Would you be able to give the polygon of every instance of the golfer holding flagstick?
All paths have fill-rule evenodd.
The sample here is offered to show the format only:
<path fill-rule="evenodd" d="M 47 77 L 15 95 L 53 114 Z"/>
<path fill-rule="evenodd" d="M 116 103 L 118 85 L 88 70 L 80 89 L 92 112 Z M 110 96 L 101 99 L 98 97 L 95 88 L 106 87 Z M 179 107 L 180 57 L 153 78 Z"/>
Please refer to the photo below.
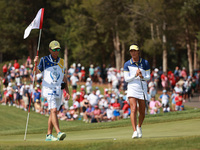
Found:
<path fill-rule="evenodd" d="M 38 56 L 36 56 L 34 60 L 35 64 L 38 64 L 36 73 L 37 72 L 42 72 L 43 76 L 42 87 L 42 96 L 47 99 L 48 105 L 48 109 L 50 110 L 50 114 L 48 122 L 48 131 L 46 137 L 46 141 L 58 141 L 63 140 L 66 136 L 66 134 L 60 131 L 58 118 L 57 117 L 57 112 L 59 109 L 61 105 L 62 93 L 62 89 L 65 89 L 67 93 L 66 95 L 66 99 L 69 99 L 70 97 L 67 83 L 67 79 L 64 73 L 64 60 L 58 57 L 58 55 L 61 49 L 60 44 L 59 42 L 54 40 L 55 41 L 50 42 L 49 47 L 49 49 L 50 55 L 42 57 L 39 63 L 38 62 Z M 57 133 L 57 137 L 54 137 L 52 134 L 53 127 L 54 127 Z"/>
<path fill-rule="evenodd" d="M 124 66 L 124 77 L 126 82 L 128 82 L 127 92 L 127 96 L 130 104 L 131 111 L 131 115 L 130 115 L 133 131 L 132 139 L 133 138 L 142 138 L 142 129 L 141 127 L 145 117 L 145 100 L 147 100 L 147 83 L 146 81 L 150 80 L 150 67 L 148 61 L 140 57 L 140 51 L 138 46 L 136 45 L 131 45 L 129 49 L 130 54 L 132 58 L 125 63 Z M 137 126 L 137 124 L 137 102 L 139 106 L 139 121 Z"/>

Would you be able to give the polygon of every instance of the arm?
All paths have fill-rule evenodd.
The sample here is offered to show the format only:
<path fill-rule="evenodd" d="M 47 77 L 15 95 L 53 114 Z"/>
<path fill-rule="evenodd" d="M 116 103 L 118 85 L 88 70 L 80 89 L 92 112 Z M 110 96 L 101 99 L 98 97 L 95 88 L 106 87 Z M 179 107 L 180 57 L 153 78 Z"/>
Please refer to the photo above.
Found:
<path fill-rule="evenodd" d="M 130 82 L 134 80 L 135 79 L 137 79 L 137 76 L 130 76 L 130 75 L 129 71 L 124 71 L 124 78 L 126 82 Z"/>
<path fill-rule="evenodd" d="M 63 81 L 67 84 L 65 84 L 66 95 L 66 99 L 69 99 L 70 97 L 68 86 L 67 81 L 67 77 L 64 75 Z"/>

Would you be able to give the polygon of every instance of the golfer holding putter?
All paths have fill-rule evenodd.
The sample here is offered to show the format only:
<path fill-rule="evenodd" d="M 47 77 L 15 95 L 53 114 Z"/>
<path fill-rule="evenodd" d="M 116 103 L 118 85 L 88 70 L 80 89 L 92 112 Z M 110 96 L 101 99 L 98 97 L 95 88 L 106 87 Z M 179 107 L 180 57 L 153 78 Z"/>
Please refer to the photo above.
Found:
<path fill-rule="evenodd" d="M 42 87 L 42 96 L 47 99 L 48 105 L 48 109 L 50 110 L 50 114 L 48 122 L 48 131 L 46 137 L 46 141 L 56 141 L 63 140 L 66 136 L 66 134 L 60 131 L 59 124 L 57 116 L 57 112 L 59 109 L 61 105 L 62 93 L 62 89 L 65 89 L 67 93 L 66 98 L 67 99 L 71 98 L 70 97 L 67 83 L 67 79 L 64 73 L 64 60 L 58 57 L 59 52 L 61 49 L 60 45 L 58 41 L 51 41 L 49 45 L 49 49 L 50 55 L 42 57 L 40 60 L 39 65 L 38 62 L 38 56 L 35 57 L 34 62 L 35 64 L 37 61 L 37 65 L 38 64 L 36 74 L 38 72 L 42 72 L 43 76 Z M 53 127 L 54 127 L 57 133 L 57 138 L 52 135 L 52 133 Z"/>
<path fill-rule="evenodd" d="M 138 46 L 136 45 L 131 45 L 129 49 L 130 54 L 132 58 L 125 63 L 124 66 L 124 77 L 126 82 L 128 82 L 127 96 L 130 104 L 131 111 L 131 115 L 130 115 L 133 131 L 132 139 L 133 138 L 141 138 L 142 136 L 142 128 L 141 128 L 143 121 L 145 117 L 145 100 L 147 100 L 147 83 L 146 81 L 150 79 L 150 67 L 148 61 L 144 59 L 140 58 L 140 51 Z M 139 108 L 139 121 L 137 126 L 136 127 L 137 121 L 137 109 Z M 137 108 L 137 102 L 139 107 Z"/>

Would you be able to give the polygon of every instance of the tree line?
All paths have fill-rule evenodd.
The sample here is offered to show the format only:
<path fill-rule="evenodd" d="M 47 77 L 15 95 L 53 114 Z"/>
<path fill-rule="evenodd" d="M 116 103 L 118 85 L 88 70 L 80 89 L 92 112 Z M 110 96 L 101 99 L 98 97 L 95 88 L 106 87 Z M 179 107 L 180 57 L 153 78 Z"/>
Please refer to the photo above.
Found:
<path fill-rule="evenodd" d="M 61 42 L 63 51 L 59 56 L 65 58 L 67 69 L 72 62 L 79 63 L 87 67 L 91 64 L 100 66 L 104 64 L 115 67 L 119 70 L 123 65 L 130 57 L 128 48 L 132 44 L 137 44 L 140 48 L 142 57 L 148 60 L 152 68 L 158 67 L 162 67 L 163 71 L 173 70 L 175 66 L 186 67 L 190 74 L 200 66 L 200 14 L 200 0 L 112 0 L 60 0 L 56 1 L 38 0 L 31 1 L 29 0 L 1 0 L 0 3 L 0 36 L 0 62 L 16 59 L 20 59 L 29 56 L 33 59 L 36 54 L 37 43 L 39 30 L 32 30 L 28 38 L 24 40 L 23 37 L 24 31 L 34 18 L 40 8 L 45 8 L 42 35 L 39 55 L 42 56 L 48 54 L 48 46 L 49 42 L 55 39 Z"/>

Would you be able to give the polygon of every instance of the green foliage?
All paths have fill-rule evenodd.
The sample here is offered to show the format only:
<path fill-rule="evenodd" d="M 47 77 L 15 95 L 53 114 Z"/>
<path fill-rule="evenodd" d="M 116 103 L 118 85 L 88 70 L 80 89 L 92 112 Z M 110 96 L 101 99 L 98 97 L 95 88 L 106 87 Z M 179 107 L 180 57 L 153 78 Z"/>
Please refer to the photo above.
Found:
<path fill-rule="evenodd" d="M 153 0 L 108 0 L 78 0 L 74 1 L 68 0 L 51 1 L 43 0 L 35 0 L 30 2 L 29 0 L 17 0 L 13 1 L 1 0 L 0 5 L 1 20 L 0 27 L 0 43 L 2 47 L 0 51 L 3 55 L 3 61 L 7 61 L 29 56 L 30 54 L 31 58 L 35 57 L 39 30 L 32 30 L 28 38 L 24 40 L 23 37 L 24 31 L 31 22 L 39 9 L 45 7 L 42 36 L 39 56 L 48 55 L 48 46 L 49 42 L 55 39 L 60 41 L 63 51 L 66 47 L 68 50 L 68 55 L 69 65 L 73 63 L 73 62 L 80 63 L 86 67 L 89 67 L 90 63 L 94 63 L 96 65 L 100 65 L 104 63 L 107 65 L 111 64 L 115 66 L 115 57 L 113 39 L 118 32 L 120 44 L 124 43 L 127 50 L 130 45 L 130 44 L 137 43 L 143 51 L 142 55 L 152 58 L 155 51 L 157 57 L 162 55 L 162 48 L 163 22 L 167 22 L 167 28 L 166 33 L 168 55 L 178 55 L 180 51 L 186 55 L 185 27 L 188 26 L 190 32 L 191 44 L 199 31 L 200 33 L 200 20 L 199 16 L 200 12 L 200 0 L 181 0 L 175 1 Z M 182 60 L 180 63 L 180 58 L 169 65 L 183 64 L 187 64 L 187 59 Z M 154 41 L 152 41 L 150 24 L 153 24 L 154 28 Z M 126 50 L 125 54 L 125 60 L 129 59 L 130 55 Z M 174 51 L 170 51 L 173 46 Z M 63 57 L 63 53 L 62 51 L 61 57 Z"/>

